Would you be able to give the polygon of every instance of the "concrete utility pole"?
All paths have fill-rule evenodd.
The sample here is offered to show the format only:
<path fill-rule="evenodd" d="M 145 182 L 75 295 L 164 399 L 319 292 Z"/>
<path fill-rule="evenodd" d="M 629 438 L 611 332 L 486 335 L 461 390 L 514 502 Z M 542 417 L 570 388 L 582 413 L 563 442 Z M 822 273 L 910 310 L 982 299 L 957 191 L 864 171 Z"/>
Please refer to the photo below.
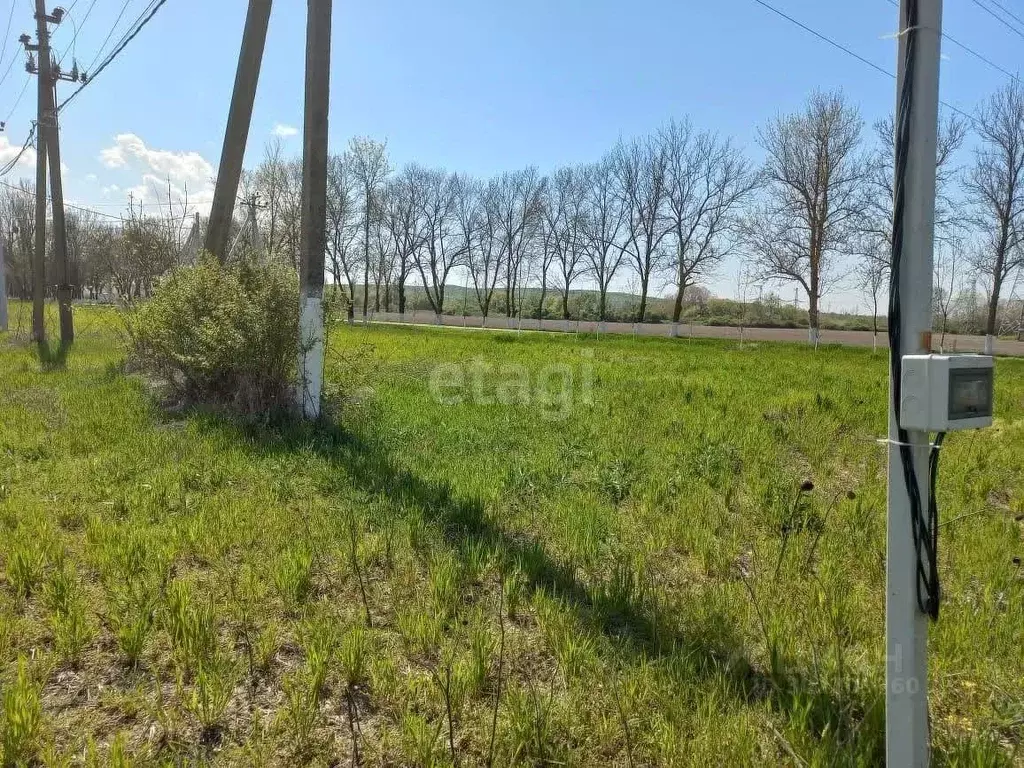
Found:
<path fill-rule="evenodd" d="M 223 262 L 226 258 L 235 201 L 242 169 L 271 10 L 272 0 L 250 0 L 247 14 L 214 195 L 205 241 L 205 250 Z"/>
<path fill-rule="evenodd" d="M 306 70 L 302 189 L 301 208 L 299 350 L 298 373 L 298 402 L 306 418 L 317 418 L 320 413 L 324 358 L 322 305 L 326 244 L 329 94 L 330 72 L 332 0 L 308 0 L 306 52 Z"/>
<path fill-rule="evenodd" d="M 45 285 L 46 205 L 47 200 L 46 179 L 48 164 L 51 172 L 51 196 L 53 203 L 54 248 L 59 280 L 57 292 L 59 306 L 61 344 L 71 344 L 74 336 L 71 302 L 70 267 L 68 261 L 62 185 L 58 124 L 55 102 L 55 87 L 58 80 L 79 81 L 77 64 L 69 74 L 62 73 L 52 62 L 49 41 L 48 23 L 61 23 L 64 11 L 56 8 L 52 15 L 46 15 L 45 0 L 35 0 L 37 31 L 37 45 L 31 45 L 26 34 L 20 38 L 30 55 L 26 70 L 38 76 L 37 138 L 36 230 L 33 293 L 33 336 L 36 341 L 45 341 L 45 320 L 44 315 Z M 31 52 L 38 53 L 38 64 L 34 63 Z"/>
<path fill-rule="evenodd" d="M 57 286 L 61 345 L 67 345 L 74 341 L 74 327 L 71 303 L 72 291 L 67 246 L 67 237 L 62 182 L 58 117 L 55 106 L 55 81 L 52 76 L 47 78 L 48 83 L 46 104 L 49 136 L 46 143 L 50 172 L 50 184 L 51 192 L 55 258 L 60 282 Z M 44 78 L 41 71 L 40 79 Z"/>
<path fill-rule="evenodd" d="M 909 34 L 914 36 L 914 52 L 909 144 L 905 178 L 905 207 L 902 222 L 904 242 L 900 278 L 902 355 L 931 353 L 933 253 L 941 20 L 941 0 L 901 0 L 896 115 L 900 115 Z M 890 766 L 927 766 L 930 758 L 928 710 L 927 617 L 918 606 L 918 560 L 912 531 L 911 504 L 901 462 L 897 416 L 890 381 L 886 625 L 886 764 Z M 910 442 L 922 506 L 926 514 L 929 497 L 929 433 L 910 430 L 906 441 Z M 912 28 L 908 20 L 911 6 L 917 8 L 917 21 Z"/>
<path fill-rule="evenodd" d="M 47 85 L 44 78 L 40 76 L 38 80 L 36 139 L 37 167 L 36 172 L 35 238 L 33 260 L 33 284 L 32 288 L 33 304 L 32 338 L 37 343 L 46 342 L 45 311 L 46 266 L 45 262 L 46 240 L 46 224 L 47 156 L 45 122 L 45 92 Z M 49 62 L 49 44 L 45 13 L 39 11 L 42 3 L 37 0 L 36 8 L 38 43 L 35 47 L 26 44 L 26 49 L 37 51 L 40 61 Z"/>
<path fill-rule="evenodd" d="M 8 303 L 6 283 L 5 249 L 3 240 L 0 238 L 0 332 L 6 332 L 8 329 L 9 316 L 8 318 Z"/>

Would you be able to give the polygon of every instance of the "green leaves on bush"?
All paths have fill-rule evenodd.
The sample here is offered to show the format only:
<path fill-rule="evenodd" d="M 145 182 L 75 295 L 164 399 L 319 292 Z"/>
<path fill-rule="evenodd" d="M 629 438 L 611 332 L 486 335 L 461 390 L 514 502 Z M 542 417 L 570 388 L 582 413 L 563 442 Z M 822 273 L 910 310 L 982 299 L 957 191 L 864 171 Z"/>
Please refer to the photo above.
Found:
<path fill-rule="evenodd" d="M 291 404 L 299 348 L 298 331 L 298 291 L 295 273 L 285 265 L 244 263 L 225 265 L 205 256 L 197 265 L 177 268 L 164 277 L 150 301 L 136 307 L 128 322 L 133 364 L 145 373 L 158 379 L 182 403 L 221 406 L 246 414 L 268 411 Z"/>

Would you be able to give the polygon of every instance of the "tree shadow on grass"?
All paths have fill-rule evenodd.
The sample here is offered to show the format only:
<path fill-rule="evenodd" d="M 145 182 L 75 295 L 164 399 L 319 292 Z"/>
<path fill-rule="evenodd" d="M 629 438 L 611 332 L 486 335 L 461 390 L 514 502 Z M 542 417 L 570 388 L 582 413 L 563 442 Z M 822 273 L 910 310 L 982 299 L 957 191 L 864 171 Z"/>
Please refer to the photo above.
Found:
<path fill-rule="evenodd" d="M 575 570 L 553 558 L 541 541 L 519 532 L 507 530 L 487 515 L 480 499 L 458 497 L 448 484 L 425 479 L 394 461 L 386 446 L 326 420 L 313 425 L 284 420 L 272 426 L 249 424 L 205 413 L 198 419 L 202 429 L 226 434 L 263 456 L 314 452 L 333 468 L 332 476 L 364 493 L 384 497 L 394 509 L 417 512 L 457 551 L 468 544 L 481 546 L 505 569 L 518 566 L 530 591 L 543 589 L 573 611 L 584 631 L 599 632 L 611 640 L 616 655 L 623 659 L 653 659 L 679 655 L 692 661 L 702 679 L 720 675 L 729 681 L 736 695 L 748 703 L 767 702 L 772 708 L 809 733 L 845 733 L 860 741 L 857 752 L 881 760 L 882 742 L 874 725 L 880 715 L 877 700 L 870 702 L 866 691 L 850 690 L 841 699 L 811 682 L 798 673 L 783 671 L 795 665 L 782 663 L 773 670 L 761 670 L 744 654 L 740 632 L 724 615 L 709 628 L 689 635 L 660 611 L 657 602 L 628 586 L 628 575 L 617 590 L 616 581 L 595 587 L 581 582 Z M 328 496 L 338 491 L 328 487 L 320 489 Z"/>

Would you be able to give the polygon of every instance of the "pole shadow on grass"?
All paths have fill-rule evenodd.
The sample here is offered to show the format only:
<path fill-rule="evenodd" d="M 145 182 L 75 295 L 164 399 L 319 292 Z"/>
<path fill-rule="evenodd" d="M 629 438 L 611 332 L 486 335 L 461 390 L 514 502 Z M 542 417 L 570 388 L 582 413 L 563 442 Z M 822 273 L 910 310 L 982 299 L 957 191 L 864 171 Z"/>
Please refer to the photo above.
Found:
<path fill-rule="evenodd" d="M 66 369 L 67 359 L 71 346 L 69 342 L 61 341 L 55 344 L 51 344 L 48 340 L 36 341 L 36 346 L 39 360 L 43 371 L 62 371 Z"/>
<path fill-rule="evenodd" d="M 880 700 L 868 691 L 854 689 L 843 693 L 842 698 L 816 685 L 795 670 L 798 665 L 780 660 L 775 671 L 760 671 L 743 651 L 738 627 L 729 626 L 726 618 L 712 631 L 687 636 L 674 622 L 667 620 L 649 600 L 591 587 L 580 581 L 575 571 L 552 557 L 541 541 L 504 528 L 488 516 L 480 499 L 459 498 L 446 483 L 432 482 L 399 465 L 389 454 L 387 447 L 327 420 L 312 424 L 284 420 L 271 427 L 254 425 L 206 413 L 199 418 L 201 428 L 226 434 L 264 456 L 313 452 L 338 471 L 330 474 L 364 493 L 384 497 L 398 510 L 415 510 L 456 550 L 470 543 L 480 546 L 506 568 L 518 565 L 531 592 L 542 588 L 572 610 L 584 630 L 600 633 L 611 639 L 617 655 L 625 659 L 653 659 L 678 655 L 695 661 L 702 680 L 724 673 L 738 697 L 751 704 L 767 700 L 771 707 L 814 735 L 844 733 L 858 742 L 857 753 L 882 760 Z M 328 496 L 335 492 L 328 486 L 320 490 Z"/>

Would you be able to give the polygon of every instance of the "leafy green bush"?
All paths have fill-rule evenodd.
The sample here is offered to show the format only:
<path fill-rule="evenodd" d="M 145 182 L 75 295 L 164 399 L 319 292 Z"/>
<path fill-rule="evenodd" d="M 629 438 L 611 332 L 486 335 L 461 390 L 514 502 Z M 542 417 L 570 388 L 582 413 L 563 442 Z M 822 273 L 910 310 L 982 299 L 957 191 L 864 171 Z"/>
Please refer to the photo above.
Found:
<path fill-rule="evenodd" d="M 161 382 L 180 403 L 222 406 L 243 413 L 265 412 L 290 403 L 295 380 L 298 349 L 298 292 L 296 276 L 290 268 L 276 264 L 243 263 L 224 265 L 206 256 L 197 265 L 176 268 L 161 281 L 150 300 L 137 306 L 128 321 L 133 366 Z"/>

